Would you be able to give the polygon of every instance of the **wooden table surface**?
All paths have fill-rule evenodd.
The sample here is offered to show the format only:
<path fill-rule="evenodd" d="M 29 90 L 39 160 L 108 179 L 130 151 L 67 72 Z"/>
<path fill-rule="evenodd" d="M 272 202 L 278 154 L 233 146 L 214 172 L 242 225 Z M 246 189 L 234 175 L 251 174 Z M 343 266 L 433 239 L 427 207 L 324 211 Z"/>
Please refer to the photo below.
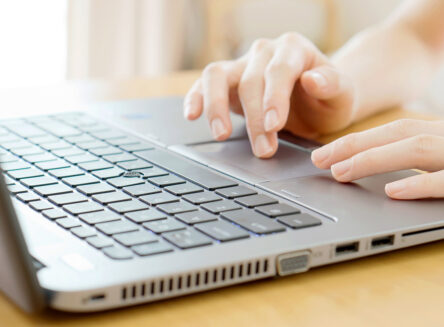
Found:
<path fill-rule="evenodd" d="M 5 298 L 0 295 L 0 326 L 116 326 L 125 327 L 147 326 L 159 327 L 194 326 L 345 326 L 444 326 L 444 241 L 399 251 L 314 269 L 302 274 L 276 279 L 270 279 L 146 305 L 92 314 L 68 314 L 51 311 L 35 316 L 25 315 Z M 184 94 L 198 75 L 196 71 L 150 79 L 109 82 L 77 82 L 64 85 L 12 90 L 0 90 L 1 116 L 15 116 L 29 113 L 62 111 L 68 108 L 72 109 L 87 102 L 96 101 Z M 368 128 L 401 118 L 416 118 L 433 119 L 402 109 L 394 109 L 370 118 L 340 133 L 321 138 L 321 142 L 327 142 L 343 134 Z"/>

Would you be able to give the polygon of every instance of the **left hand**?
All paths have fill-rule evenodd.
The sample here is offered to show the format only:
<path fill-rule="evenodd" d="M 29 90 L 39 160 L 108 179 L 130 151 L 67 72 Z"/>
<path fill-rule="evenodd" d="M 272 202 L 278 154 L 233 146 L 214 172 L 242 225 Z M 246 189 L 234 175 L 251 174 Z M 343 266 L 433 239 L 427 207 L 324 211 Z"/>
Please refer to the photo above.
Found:
<path fill-rule="evenodd" d="M 444 198 L 444 121 L 431 121 L 403 119 L 365 131 L 344 136 L 312 152 L 312 161 L 318 167 L 324 169 L 331 169 L 333 177 L 339 182 L 348 182 L 372 175 L 388 172 L 407 169 L 418 169 L 427 171 L 431 173 L 420 174 L 390 183 L 385 185 L 385 192 L 390 198 L 398 199 Z"/>

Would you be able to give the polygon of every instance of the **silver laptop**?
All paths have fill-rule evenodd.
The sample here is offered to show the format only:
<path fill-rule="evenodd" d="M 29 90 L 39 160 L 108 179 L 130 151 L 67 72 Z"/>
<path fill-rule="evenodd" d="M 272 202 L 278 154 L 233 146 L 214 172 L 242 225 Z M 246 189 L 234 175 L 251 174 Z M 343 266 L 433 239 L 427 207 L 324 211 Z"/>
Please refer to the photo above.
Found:
<path fill-rule="evenodd" d="M 251 153 L 242 117 L 233 116 L 233 136 L 225 142 L 214 142 L 204 119 L 191 123 L 182 119 L 182 98 L 160 98 L 96 104 L 78 112 L 0 121 L 0 162 L 4 175 L 0 188 L 0 230 L 1 290 L 24 309 L 31 312 L 45 307 L 72 312 L 97 311 L 160 300 L 265 278 L 301 273 L 318 266 L 367 256 L 444 238 L 444 200 L 396 201 L 386 197 L 383 190 L 385 183 L 416 173 L 404 171 L 367 178 L 348 184 L 335 183 L 329 172 L 319 170 L 311 164 L 310 153 L 318 144 L 283 133 L 280 137 L 278 154 L 270 160 L 258 160 Z"/>

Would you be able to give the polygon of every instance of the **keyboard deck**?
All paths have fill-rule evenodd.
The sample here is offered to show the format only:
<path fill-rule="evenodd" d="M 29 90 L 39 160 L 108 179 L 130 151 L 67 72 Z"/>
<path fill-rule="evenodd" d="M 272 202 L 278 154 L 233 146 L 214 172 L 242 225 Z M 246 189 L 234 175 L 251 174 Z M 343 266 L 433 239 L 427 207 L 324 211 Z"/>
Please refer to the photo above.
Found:
<path fill-rule="evenodd" d="M 276 233 L 284 232 L 288 229 L 306 228 L 321 225 L 320 220 L 261 192 L 252 187 L 241 185 L 232 179 L 226 178 L 207 169 L 156 147 L 149 143 L 98 121 L 83 113 L 71 113 L 59 115 L 32 117 L 27 119 L 0 121 L 0 163 L 11 195 L 25 203 L 62 228 L 67 230 L 111 258 L 121 260 L 182 250 Z"/>

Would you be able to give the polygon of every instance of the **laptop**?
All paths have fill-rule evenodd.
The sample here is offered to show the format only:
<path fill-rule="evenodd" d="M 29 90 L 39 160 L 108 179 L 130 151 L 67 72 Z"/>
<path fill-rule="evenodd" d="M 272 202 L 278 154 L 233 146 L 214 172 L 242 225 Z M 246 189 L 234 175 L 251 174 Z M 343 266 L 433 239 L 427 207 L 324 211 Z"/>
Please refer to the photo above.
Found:
<path fill-rule="evenodd" d="M 310 153 L 319 144 L 281 133 L 277 155 L 267 161 L 252 156 L 242 117 L 233 116 L 233 135 L 226 142 L 214 142 L 204 119 L 191 123 L 182 118 L 182 98 L 168 97 L 93 104 L 75 112 L 19 118 L 0 121 L 0 164 L 4 173 L 0 179 L 0 258 L 2 265 L 0 280 L 2 291 L 24 310 L 31 312 L 46 308 L 74 312 L 98 311 L 150 302 L 262 279 L 304 272 L 316 267 L 382 253 L 444 238 L 444 200 L 398 201 L 387 198 L 383 191 L 385 183 L 417 173 L 410 171 L 403 171 L 366 178 L 345 185 L 335 182 L 329 172 L 317 169 L 311 164 Z"/>

